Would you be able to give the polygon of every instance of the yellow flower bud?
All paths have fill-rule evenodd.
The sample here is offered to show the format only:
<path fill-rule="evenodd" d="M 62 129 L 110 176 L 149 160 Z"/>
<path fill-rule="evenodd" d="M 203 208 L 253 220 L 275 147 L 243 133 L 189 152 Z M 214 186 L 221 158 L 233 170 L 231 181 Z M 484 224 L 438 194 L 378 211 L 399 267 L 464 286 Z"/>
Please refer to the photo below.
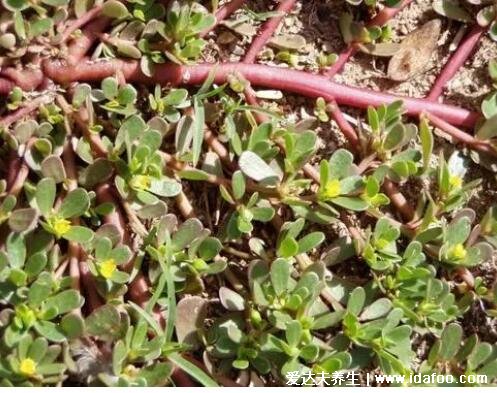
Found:
<path fill-rule="evenodd" d="M 36 364 L 34 360 L 30 358 L 25 358 L 20 362 L 20 366 L 19 368 L 21 373 L 27 376 L 31 376 L 35 374 L 36 372 Z"/>
<path fill-rule="evenodd" d="M 449 254 L 452 260 L 453 259 L 460 260 L 465 258 L 467 254 L 467 252 L 463 245 L 464 244 L 458 243 L 451 248 Z"/>
<path fill-rule="evenodd" d="M 455 175 L 454 176 L 450 176 L 449 182 L 452 187 L 457 189 L 462 187 L 463 181 L 459 176 Z"/>
<path fill-rule="evenodd" d="M 137 175 L 132 178 L 130 182 L 130 186 L 135 189 L 143 190 L 149 188 L 151 183 L 151 179 L 150 176 L 142 175 Z"/>
<path fill-rule="evenodd" d="M 100 264 L 100 269 L 99 269 L 101 274 L 104 278 L 109 279 L 113 276 L 112 275 L 116 269 L 117 268 L 114 259 L 107 259 Z"/>
<path fill-rule="evenodd" d="M 341 193 L 340 181 L 337 179 L 333 179 L 326 184 L 322 193 L 322 195 L 325 199 L 329 199 L 333 198 L 338 197 Z"/>
<path fill-rule="evenodd" d="M 71 225 L 70 221 L 62 218 L 55 218 L 53 221 L 51 226 L 57 237 L 60 237 L 66 234 L 71 229 Z"/>

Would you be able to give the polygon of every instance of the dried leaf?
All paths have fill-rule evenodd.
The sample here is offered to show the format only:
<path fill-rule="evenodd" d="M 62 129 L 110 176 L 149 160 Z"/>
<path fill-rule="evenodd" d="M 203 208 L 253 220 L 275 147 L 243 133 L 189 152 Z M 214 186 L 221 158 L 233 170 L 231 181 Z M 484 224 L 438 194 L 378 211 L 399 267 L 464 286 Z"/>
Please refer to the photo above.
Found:
<path fill-rule="evenodd" d="M 405 37 L 398 52 L 390 60 L 387 74 L 390 79 L 400 82 L 405 81 L 425 70 L 431 56 L 437 45 L 438 39 L 441 29 L 441 21 L 438 19 L 434 19 L 425 24 Z"/>
<path fill-rule="evenodd" d="M 285 50 L 298 51 L 302 49 L 306 45 L 306 41 L 304 37 L 300 35 L 296 34 L 282 34 L 274 37 L 269 41 L 269 45 L 281 50 Z"/>

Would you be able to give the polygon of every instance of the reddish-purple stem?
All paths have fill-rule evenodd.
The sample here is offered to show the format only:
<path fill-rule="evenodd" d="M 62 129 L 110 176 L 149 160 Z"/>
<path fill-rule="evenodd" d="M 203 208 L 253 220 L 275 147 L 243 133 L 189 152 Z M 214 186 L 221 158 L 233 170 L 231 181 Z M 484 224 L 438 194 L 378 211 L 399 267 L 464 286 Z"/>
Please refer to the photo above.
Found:
<path fill-rule="evenodd" d="M 258 33 L 259 35 L 252 42 L 244 57 L 243 62 L 249 64 L 254 63 L 259 53 L 272 36 L 286 14 L 293 8 L 295 1 L 285 1 L 283 0 L 277 8 L 277 12 L 282 14 L 273 17 L 262 26 Z M 253 106 L 259 106 L 255 91 L 253 90 L 251 86 L 247 86 L 244 93 L 246 102 Z M 258 123 L 263 123 L 268 121 L 268 116 L 257 111 L 254 116 Z"/>
<path fill-rule="evenodd" d="M 414 218 L 415 212 L 407 200 L 397 187 L 397 185 L 388 179 L 384 178 L 383 187 L 391 202 L 401 214 L 404 219 L 409 222 Z"/>
<path fill-rule="evenodd" d="M 475 25 L 453 55 L 450 58 L 439 75 L 428 96 L 427 99 L 431 101 L 436 101 L 442 94 L 444 89 L 447 84 L 464 64 L 474 51 L 478 42 L 487 29 L 477 25 Z"/>
<path fill-rule="evenodd" d="M 264 24 L 260 30 L 258 35 L 254 38 L 250 46 L 243 59 L 243 63 L 254 63 L 256 58 L 262 49 L 270 39 L 286 14 L 295 6 L 296 0 L 282 0 L 276 11 L 282 14 L 270 19 Z"/>
<path fill-rule="evenodd" d="M 68 64 L 76 65 L 80 60 L 82 60 L 92 46 L 99 37 L 100 34 L 103 33 L 110 23 L 109 19 L 105 17 L 99 17 L 88 23 L 86 27 L 84 28 L 81 36 L 74 39 L 68 48 L 68 53 L 67 60 Z"/>
<path fill-rule="evenodd" d="M 342 132 L 350 144 L 353 149 L 356 150 L 359 143 L 359 139 L 354 129 L 346 119 L 338 106 L 334 100 L 328 105 L 328 109 L 332 117 L 335 121 Z"/>
<path fill-rule="evenodd" d="M 357 52 L 357 48 L 355 46 L 351 45 L 350 45 L 341 53 L 335 63 L 330 67 L 326 73 L 327 77 L 332 77 L 339 73 L 352 56 Z"/>
<path fill-rule="evenodd" d="M 44 63 L 45 74 L 59 83 L 67 83 L 75 81 L 97 81 L 115 74 L 117 70 L 121 69 L 127 81 L 151 84 L 159 83 L 163 85 L 197 85 L 202 83 L 208 76 L 210 72 L 214 72 L 215 83 L 224 83 L 229 75 L 239 73 L 253 85 L 282 90 L 291 92 L 314 98 L 322 97 L 331 103 L 334 99 L 339 105 L 347 105 L 363 109 L 369 106 L 378 106 L 396 101 L 403 100 L 407 113 L 414 116 L 418 116 L 423 112 L 429 112 L 456 126 L 473 127 L 480 117 L 479 113 L 454 106 L 432 102 L 427 102 L 423 99 L 399 96 L 381 92 L 376 92 L 368 89 L 348 86 L 336 83 L 323 76 L 306 73 L 306 72 L 256 64 L 231 63 L 215 64 L 200 64 L 193 66 L 185 66 L 173 64 L 163 64 L 157 65 L 154 77 L 148 77 L 141 72 L 138 62 L 134 61 L 111 60 L 98 62 L 83 62 L 75 66 L 67 66 L 60 62 L 48 61 Z"/>
<path fill-rule="evenodd" d="M 1 70 L 0 74 L 0 94 L 8 94 L 12 90 L 14 86 L 18 86 L 25 91 L 31 91 L 36 89 L 42 82 L 44 77 L 42 71 L 39 69 L 27 69 L 19 70 L 15 68 L 10 67 L 5 69 Z M 1 82 L 4 78 L 12 83 Z"/>

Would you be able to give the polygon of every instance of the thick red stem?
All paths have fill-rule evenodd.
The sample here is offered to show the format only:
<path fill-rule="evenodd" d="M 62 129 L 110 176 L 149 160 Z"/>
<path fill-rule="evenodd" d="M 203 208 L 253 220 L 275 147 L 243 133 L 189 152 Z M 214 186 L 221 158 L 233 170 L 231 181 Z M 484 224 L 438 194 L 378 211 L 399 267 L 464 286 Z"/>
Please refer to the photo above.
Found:
<path fill-rule="evenodd" d="M 424 112 L 429 112 L 456 126 L 473 127 L 481 114 L 454 106 L 432 102 L 417 98 L 404 97 L 336 83 L 323 76 L 311 74 L 305 72 L 263 65 L 238 63 L 208 64 L 200 64 L 193 66 L 184 66 L 173 64 L 165 64 L 157 65 L 155 75 L 151 78 L 144 75 L 140 70 L 138 62 L 130 61 L 111 60 L 98 62 L 82 62 L 77 66 L 68 66 L 56 61 L 48 61 L 44 63 L 44 73 L 59 83 L 66 83 L 74 81 L 97 81 L 115 74 L 117 70 L 121 70 L 127 81 L 151 84 L 159 83 L 165 85 L 199 85 L 206 79 L 210 72 L 214 71 L 215 83 L 224 83 L 229 75 L 235 73 L 240 73 L 253 85 L 288 91 L 314 98 L 322 97 L 330 102 L 334 100 L 341 105 L 347 105 L 363 109 L 369 106 L 377 107 L 383 104 L 389 104 L 395 101 L 402 100 L 408 114 L 417 116 Z"/>
<path fill-rule="evenodd" d="M 40 69 L 27 69 L 19 70 L 15 68 L 10 67 L 1 71 L 0 75 L 9 79 L 13 82 L 14 85 L 19 87 L 25 91 L 30 91 L 34 90 L 43 82 L 44 76 Z"/>
<path fill-rule="evenodd" d="M 249 48 L 244 57 L 243 62 L 246 63 L 253 63 L 260 52 L 272 36 L 286 14 L 295 6 L 296 0 L 282 0 L 276 11 L 282 14 L 281 15 L 273 17 L 265 23 L 259 32 L 258 36 L 254 38 Z"/>
<path fill-rule="evenodd" d="M 67 60 L 68 64 L 77 65 L 78 62 L 84 58 L 88 51 L 99 37 L 100 34 L 103 33 L 110 23 L 109 19 L 105 17 L 99 17 L 91 22 L 84 28 L 81 36 L 75 39 L 71 43 L 68 48 L 68 53 Z"/>
<path fill-rule="evenodd" d="M 450 58 L 439 75 L 428 96 L 427 99 L 431 101 L 436 101 L 442 94 L 444 89 L 447 84 L 473 53 L 479 41 L 487 29 L 477 25 L 476 25 L 468 34 L 464 41 L 459 46 L 455 53 Z"/>

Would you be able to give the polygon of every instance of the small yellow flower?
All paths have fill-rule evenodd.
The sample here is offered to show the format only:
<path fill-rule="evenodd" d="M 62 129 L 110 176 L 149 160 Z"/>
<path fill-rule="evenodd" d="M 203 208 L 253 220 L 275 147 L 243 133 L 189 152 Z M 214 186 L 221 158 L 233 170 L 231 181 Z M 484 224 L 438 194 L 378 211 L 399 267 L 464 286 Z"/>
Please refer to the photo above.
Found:
<path fill-rule="evenodd" d="M 341 193 L 340 181 L 338 179 L 334 179 L 330 181 L 329 181 L 324 188 L 322 195 L 325 199 L 329 199 L 333 198 L 338 197 Z"/>
<path fill-rule="evenodd" d="M 462 178 L 456 175 L 452 175 L 454 176 L 450 176 L 449 182 L 452 187 L 453 188 L 457 189 L 462 187 L 463 182 Z"/>
<path fill-rule="evenodd" d="M 149 188 L 151 183 L 151 179 L 150 176 L 142 175 L 137 175 L 132 178 L 130 182 L 130 186 L 135 189 L 143 190 Z"/>
<path fill-rule="evenodd" d="M 463 245 L 464 244 L 458 243 L 452 247 L 449 253 L 449 254 L 452 260 L 453 259 L 460 260 L 465 258 L 467 254 L 467 252 Z"/>
<path fill-rule="evenodd" d="M 389 244 L 389 242 L 387 240 L 383 239 L 378 239 L 375 243 L 375 245 L 378 250 L 382 250 L 386 248 Z"/>
<path fill-rule="evenodd" d="M 103 277 L 109 280 L 116 269 L 116 264 L 114 260 L 115 259 L 108 259 L 104 261 L 103 261 L 100 266 L 100 272 Z"/>
<path fill-rule="evenodd" d="M 26 358 L 21 361 L 20 366 L 19 368 L 21 373 L 27 376 L 33 376 L 36 372 L 36 363 L 33 359 L 29 358 Z"/>
<path fill-rule="evenodd" d="M 57 237 L 60 237 L 64 235 L 71 229 L 71 225 L 70 221 L 67 220 L 62 218 L 55 218 L 52 223 L 52 227 Z"/>

